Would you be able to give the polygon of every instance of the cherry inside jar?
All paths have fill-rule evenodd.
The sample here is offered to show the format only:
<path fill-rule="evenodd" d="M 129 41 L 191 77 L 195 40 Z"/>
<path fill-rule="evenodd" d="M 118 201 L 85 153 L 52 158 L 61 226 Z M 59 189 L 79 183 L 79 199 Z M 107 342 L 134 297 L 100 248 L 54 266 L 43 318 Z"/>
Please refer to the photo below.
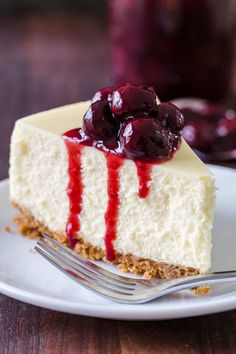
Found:
<path fill-rule="evenodd" d="M 236 2 L 229 0 L 220 1 L 202 0 L 177 0 L 173 1 L 151 0 L 110 0 L 110 29 L 112 48 L 112 67 L 114 82 L 118 85 L 129 81 L 139 85 L 147 83 L 155 87 L 161 100 L 167 100 L 177 97 L 200 97 L 215 100 L 222 99 L 229 89 L 232 65 L 234 34 L 233 27 L 235 20 L 235 14 Z"/>

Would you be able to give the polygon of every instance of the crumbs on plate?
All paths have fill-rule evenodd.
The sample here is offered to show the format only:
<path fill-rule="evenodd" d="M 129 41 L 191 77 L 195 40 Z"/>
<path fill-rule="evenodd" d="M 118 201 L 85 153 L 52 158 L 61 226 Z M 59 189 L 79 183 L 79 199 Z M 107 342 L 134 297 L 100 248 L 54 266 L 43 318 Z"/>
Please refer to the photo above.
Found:
<path fill-rule="evenodd" d="M 7 225 L 4 229 L 5 232 L 12 233 L 12 228 L 8 226 Z"/>
<path fill-rule="evenodd" d="M 200 286 L 192 289 L 192 290 L 195 294 L 196 295 L 208 295 L 211 291 L 212 290 L 211 286 L 205 285 L 201 286 Z"/>

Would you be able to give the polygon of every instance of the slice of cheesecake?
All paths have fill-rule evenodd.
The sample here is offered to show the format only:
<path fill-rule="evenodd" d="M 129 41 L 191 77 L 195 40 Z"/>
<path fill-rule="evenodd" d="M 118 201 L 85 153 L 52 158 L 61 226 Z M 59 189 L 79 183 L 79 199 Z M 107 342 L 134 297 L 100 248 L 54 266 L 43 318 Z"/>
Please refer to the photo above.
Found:
<path fill-rule="evenodd" d="M 97 148 L 92 144 L 78 142 L 71 132 L 83 125 L 82 119 L 91 102 L 87 101 L 50 110 L 21 119 L 16 122 L 11 141 L 10 168 L 10 198 L 12 203 L 20 212 L 15 220 L 22 234 L 32 237 L 39 237 L 44 230 L 60 242 L 68 245 L 84 256 L 116 263 L 122 270 L 142 274 L 148 277 L 158 277 L 167 278 L 187 275 L 208 271 L 211 265 L 211 234 L 215 194 L 214 177 L 183 140 L 176 152 L 163 161 L 156 163 L 151 161 L 135 160 Z"/>

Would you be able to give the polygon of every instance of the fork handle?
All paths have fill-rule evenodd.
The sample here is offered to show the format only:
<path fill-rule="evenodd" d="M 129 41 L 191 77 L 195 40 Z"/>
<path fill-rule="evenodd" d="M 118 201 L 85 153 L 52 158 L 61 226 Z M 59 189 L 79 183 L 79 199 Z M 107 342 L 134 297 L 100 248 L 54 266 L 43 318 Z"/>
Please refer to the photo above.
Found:
<path fill-rule="evenodd" d="M 222 272 L 215 272 L 206 274 L 202 274 L 188 277 L 175 279 L 172 283 L 172 280 L 163 291 L 168 293 L 182 290 L 200 286 L 203 285 L 208 285 L 224 283 L 231 282 L 236 282 L 236 271 L 226 271 Z"/>

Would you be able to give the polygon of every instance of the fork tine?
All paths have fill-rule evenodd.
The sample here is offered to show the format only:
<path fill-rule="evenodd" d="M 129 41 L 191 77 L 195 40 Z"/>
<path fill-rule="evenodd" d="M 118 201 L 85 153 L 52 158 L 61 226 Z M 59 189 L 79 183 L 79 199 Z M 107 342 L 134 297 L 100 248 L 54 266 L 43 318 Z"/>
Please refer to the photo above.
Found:
<path fill-rule="evenodd" d="M 62 245 L 57 241 L 49 236 L 48 234 L 44 233 L 43 232 L 43 237 L 58 248 L 61 251 L 65 253 L 70 255 L 75 261 L 81 264 L 82 261 L 83 266 L 89 269 L 93 268 L 93 271 L 98 273 L 99 274 L 103 274 L 104 276 L 109 278 L 115 281 L 122 283 L 127 286 L 134 285 L 138 284 L 136 279 L 134 279 L 118 275 L 111 272 L 99 266 L 93 262 L 82 256 L 78 254 L 66 247 Z"/>
<path fill-rule="evenodd" d="M 40 240 L 37 245 L 46 252 L 50 253 L 62 261 L 68 263 L 72 268 L 81 272 L 82 272 L 95 281 L 99 281 L 101 283 L 105 286 L 108 286 L 114 290 L 118 290 L 119 291 L 121 290 L 126 293 L 129 293 L 134 290 L 134 286 L 129 285 L 129 287 L 124 286 L 123 284 L 115 283 L 106 278 L 105 279 L 99 274 L 89 270 L 83 266 L 82 261 L 80 265 L 80 263 L 76 262 L 68 255 L 62 253 L 57 250 L 47 242 L 43 240 Z"/>
<path fill-rule="evenodd" d="M 108 298 L 109 299 L 114 299 L 117 301 L 125 301 L 130 302 L 132 295 L 133 294 L 127 294 L 120 292 L 112 290 L 113 289 L 106 288 L 98 283 L 92 283 L 86 275 L 81 272 L 77 271 L 71 271 L 70 269 L 71 267 L 67 263 L 59 261 L 56 256 L 52 255 L 51 253 L 47 252 L 40 247 L 36 245 L 35 250 L 48 261 L 58 269 L 65 274 L 71 278 L 82 286 L 95 293 L 99 295 L 103 295 L 103 296 Z"/>
<path fill-rule="evenodd" d="M 118 302 L 125 303 L 144 303 L 172 293 L 178 291 L 206 284 L 215 284 L 236 281 L 236 271 L 228 271 L 204 274 L 205 275 L 197 275 L 181 278 L 166 280 L 156 285 L 139 282 L 137 284 L 133 289 L 111 283 L 111 281 L 101 279 L 98 275 L 83 267 L 83 262 L 81 261 L 82 265 L 76 262 L 67 254 L 63 254 L 51 245 L 46 243 L 45 241 L 39 241 L 35 247 L 35 250 L 48 261 L 65 274 L 84 287 L 97 294 Z"/>

